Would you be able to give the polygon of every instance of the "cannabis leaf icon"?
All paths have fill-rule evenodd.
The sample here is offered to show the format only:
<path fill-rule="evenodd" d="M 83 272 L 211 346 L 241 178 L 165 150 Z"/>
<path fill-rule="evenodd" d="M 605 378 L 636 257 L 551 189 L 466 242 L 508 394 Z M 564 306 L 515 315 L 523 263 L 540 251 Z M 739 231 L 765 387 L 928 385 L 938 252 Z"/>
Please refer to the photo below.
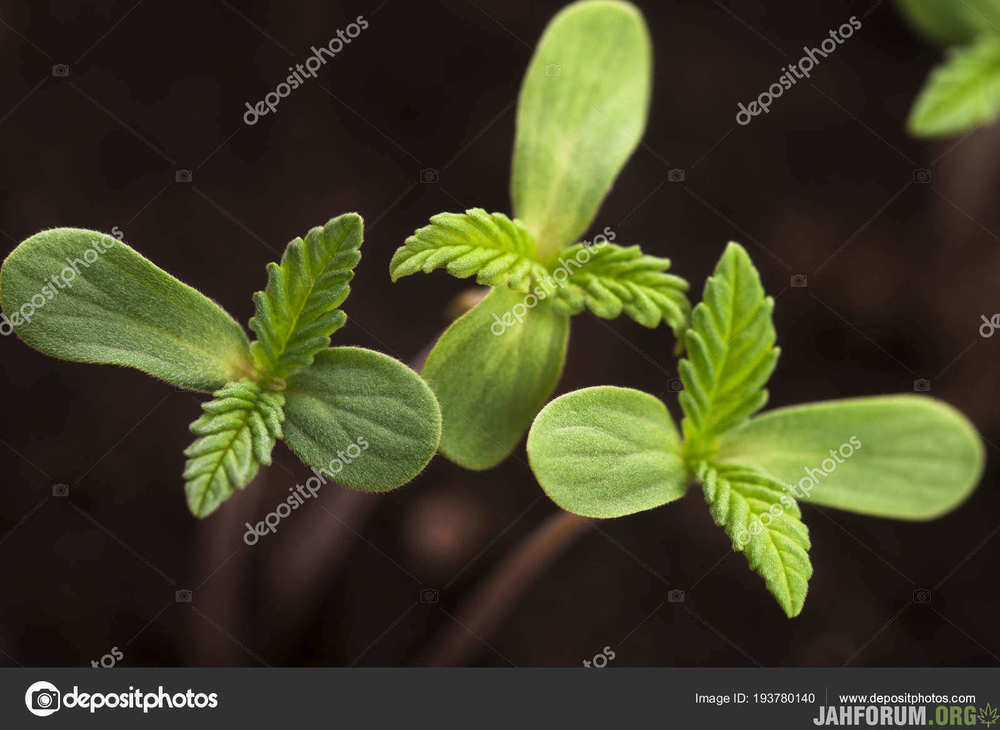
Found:
<path fill-rule="evenodd" d="M 979 722 L 988 728 L 993 726 L 1000 718 L 1000 711 L 989 703 L 985 706 L 987 707 L 978 709 Z"/>

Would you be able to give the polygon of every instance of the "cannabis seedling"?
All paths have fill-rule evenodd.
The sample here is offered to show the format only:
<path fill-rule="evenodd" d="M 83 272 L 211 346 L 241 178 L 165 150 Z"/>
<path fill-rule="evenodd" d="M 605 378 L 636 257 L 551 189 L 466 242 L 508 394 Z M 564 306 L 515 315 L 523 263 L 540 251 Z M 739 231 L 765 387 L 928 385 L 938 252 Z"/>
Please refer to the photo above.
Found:
<path fill-rule="evenodd" d="M 428 356 L 423 375 L 441 403 L 443 419 L 442 454 L 468 469 L 490 469 L 510 454 L 561 378 L 568 344 L 570 316 L 587 308 L 600 317 L 615 318 L 623 313 L 649 328 L 665 322 L 678 334 L 688 322 L 687 283 L 667 272 L 670 260 L 643 254 L 638 246 L 624 247 L 605 241 L 591 245 L 579 242 L 620 170 L 636 147 L 645 127 L 651 84 L 651 45 L 640 11 L 625 2 L 592 0 L 569 5 L 550 22 L 533 56 L 522 85 L 518 105 L 511 188 L 515 218 L 478 209 L 436 215 L 401 246 L 389 264 L 392 279 L 445 267 L 450 274 L 462 278 L 475 275 L 478 283 L 494 287 L 485 299 L 448 328 Z"/>
<path fill-rule="evenodd" d="M 194 515 L 204 517 L 253 479 L 261 465 L 269 465 L 275 441 L 282 438 L 307 466 L 339 483 L 362 490 L 385 491 L 414 479 L 436 452 L 440 436 L 440 412 L 432 392 L 414 371 L 389 356 L 360 347 L 330 347 L 330 335 L 347 321 L 341 308 L 359 259 L 364 227 L 360 215 L 344 214 L 288 243 L 280 264 L 269 263 L 267 287 L 253 296 L 257 312 L 248 325 L 258 338 L 251 344 L 241 326 L 213 301 L 165 272 L 118 239 L 89 230 L 62 228 L 43 231 L 22 242 L 0 266 L 0 305 L 19 338 L 42 353 L 65 360 L 130 366 L 182 388 L 214 392 L 190 430 L 198 437 L 184 453 L 188 458 L 184 474 L 187 502 Z"/>
<path fill-rule="evenodd" d="M 913 106 L 908 123 L 909 132 L 922 137 L 955 135 L 995 122 L 1000 114 L 1000 4 L 993 0 L 897 0 L 901 10 L 913 26 L 933 41 L 948 47 L 947 59 L 933 70 Z"/>
<path fill-rule="evenodd" d="M 744 248 L 731 242 L 708 281 L 685 336 L 687 357 L 678 366 L 684 388 L 679 397 L 684 416 L 680 435 L 665 405 L 656 397 L 634 389 L 605 386 L 581 389 L 552 400 L 537 416 L 529 433 L 527 447 L 531 467 L 546 494 L 565 510 L 589 517 L 613 518 L 651 509 L 682 498 L 690 481 L 699 482 L 713 518 L 747 559 L 790 618 L 801 613 L 811 572 L 809 532 L 801 520 L 798 499 L 863 514 L 914 520 L 931 519 L 956 506 L 976 485 L 983 470 L 983 445 L 974 427 L 954 408 L 930 397 L 915 395 L 852 398 L 781 408 L 750 419 L 769 399 L 765 386 L 775 368 L 779 352 L 772 317 L 773 299 L 766 297 L 757 272 Z"/>

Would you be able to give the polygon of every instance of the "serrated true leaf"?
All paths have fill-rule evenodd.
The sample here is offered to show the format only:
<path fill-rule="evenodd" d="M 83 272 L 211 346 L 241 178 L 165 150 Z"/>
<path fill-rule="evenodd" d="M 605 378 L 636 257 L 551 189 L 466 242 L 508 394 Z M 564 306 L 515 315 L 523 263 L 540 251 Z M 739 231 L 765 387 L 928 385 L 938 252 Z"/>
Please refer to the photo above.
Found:
<path fill-rule="evenodd" d="M 953 50 L 945 61 L 932 72 L 913 106 L 908 122 L 909 131 L 916 136 L 942 136 L 962 133 L 975 127 L 994 122 L 1000 115 L 1000 37 L 985 34 L 966 47 Z"/>
<path fill-rule="evenodd" d="M 739 244 L 730 243 L 705 287 L 703 299 L 693 310 L 691 324 L 685 335 L 687 358 L 679 363 L 679 372 L 685 388 L 679 398 L 685 414 L 682 425 L 685 441 L 685 453 L 691 463 L 711 457 L 718 437 L 729 429 L 739 426 L 766 403 L 768 395 L 764 387 L 774 369 L 780 351 L 774 346 L 776 337 L 772 319 L 773 299 L 766 297 L 758 274 L 745 250 Z"/>
<path fill-rule="evenodd" d="M 605 518 L 618 517 L 657 507 L 682 497 L 686 490 L 687 472 L 680 454 L 679 435 L 667 409 L 659 399 L 637 390 L 607 386 L 600 386 L 573 391 L 553 400 L 535 417 L 527 441 L 527 450 L 532 470 L 546 494 L 563 509 L 586 517 Z"/>
<path fill-rule="evenodd" d="M 569 4 L 551 20 L 538 44 L 523 81 L 518 104 L 511 189 L 515 214 L 536 237 L 541 261 L 553 260 L 562 248 L 577 241 L 591 223 L 611 185 L 640 140 L 646 124 L 652 81 L 652 53 L 648 30 L 640 11 L 629 3 L 610 0 L 592 0 Z"/>
<path fill-rule="evenodd" d="M 898 519 L 925 520 L 940 516 L 965 500 L 982 477 L 985 447 L 971 422 L 949 404 L 924 396 L 909 394 L 843 399 L 798 405 L 766 412 L 723 436 L 716 460 L 752 466 L 794 487 L 798 499 L 854 512 Z"/>
<path fill-rule="evenodd" d="M 260 466 L 270 464 L 275 440 L 282 437 L 284 396 L 278 392 L 267 391 L 255 382 L 242 381 L 228 384 L 214 394 L 213 399 L 202 406 L 205 413 L 190 425 L 190 430 L 199 437 L 183 452 L 188 458 L 183 475 L 189 508 L 196 517 L 206 517 L 238 489 L 247 485 L 255 476 Z"/>
<path fill-rule="evenodd" d="M 592 246 L 577 244 L 563 251 L 554 267 L 555 273 L 561 268 L 570 272 L 563 283 L 556 280 L 553 301 L 553 307 L 569 314 L 576 314 L 586 307 L 599 317 L 613 319 L 624 313 L 640 324 L 653 328 L 664 320 L 678 336 L 687 325 L 690 308 L 686 295 L 688 283 L 680 277 L 665 273 L 670 268 L 670 260 L 643 254 L 638 246 L 625 247 L 606 243 Z"/>
<path fill-rule="evenodd" d="M 338 307 L 348 295 L 354 268 L 360 259 L 360 247 L 363 236 L 362 218 L 353 212 L 333 218 L 323 226 L 311 229 L 304 238 L 296 238 L 288 244 L 279 264 L 268 263 L 268 282 L 265 290 L 254 294 L 257 312 L 249 324 L 259 339 L 250 346 L 260 368 L 275 378 L 284 378 L 296 370 L 311 364 L 316 353 L 329 347 L 331 334 L 345 324 L 346 316 Z"/>
<path fill-rule="evenodd" d="M 390 274 L 393 281 L 421 270 L 426 273 L 444 267 L 455 277 L 464 278 L 475 275 L 478 283 L 490 286 L 503 286 L 523 292 L 528 291 L 535 280 L 546 277 L 547 269 L 536 260 L 534 239 L 522 224 L 500 213 L 489 213 L 479 208 L 471 208 L 463 214 L 443 213 L 433 216 L 429 225 L 419 229 L 395 252 L 390 264 Z"/>
<path fill-rule="evenodd" d="M 84 229 L 56 228 L 29 237 L 8 255 L 0 269 L 0 299 L 5 317 L 0 322 L 0 332 L 11 326 L 22 341 L 47 355 L 67 360 L 133 367 L 178 386 L 209 392 L 253 372 L 248 340 L 240 325 L 216 303 L 153 264 L 129 246 L 108 235 Z"/>
<path fill-rule="evenodd" d="M 809 557 L 810 543 L 808 529 L 801 520 L 800 510 L 789 490 L 784 484 L 755 469 L 736 465 L 724 465 L 701 462 L 696 471 L 714 521 L 723 528 L 732 541 L 733 548 L 744 553 L 752 570 L 758 573 L 787 615 L 792 618 L 801 612 L 813 570 Z"/>

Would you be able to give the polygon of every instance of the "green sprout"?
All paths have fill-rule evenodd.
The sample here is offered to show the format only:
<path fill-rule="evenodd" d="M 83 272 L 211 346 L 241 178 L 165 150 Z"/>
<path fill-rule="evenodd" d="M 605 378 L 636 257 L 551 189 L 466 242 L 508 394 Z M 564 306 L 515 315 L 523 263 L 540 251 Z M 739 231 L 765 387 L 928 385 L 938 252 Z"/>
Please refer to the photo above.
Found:
<path fill-rule="evenodd" d="M 687 283 L 667 272 L 670 260 L 643 254 L 639 247 L 580 241 L 622 167 L 639 142 L 645 127 L 651 88 L 651 44 L 643 17 L 631 4 L 609 0 L 590 0 L 569 5 L 550 22 L 538 45 L 524 78 L 518 105 L 511 189 L 515 218 L 479 209 L 436 215 L 401 246 L 390 263 L 391 279 L 442 268 L 458 278 L 475 276 L 478 283 L 493 287 L 485 299 L 448 328 L 430 353 L 422 374 L 440 401 L 443 417 L 442 454 L 465 468 L 481 470 L 495 466 L 513 451 L 541 406 L 548 400 L 562 375 L 568 344 L 571 316 L 587 309 L 606 319 L 624 314 L 650 329 L 665 321 L 679 336 L 688 321 Z"/>
<path fill-rule="evenodd" d="M 801 613 L 812 571 L 809 533 L 801 518 L 798 500 L 864 514 L 910 520 L 929 520 L 957 506 L 977 484 L 983 471 L 984 447 L 974 427 L 953 407 L 924 395 L 899 395 L 842 399 L 783 408 L 750 418 L 768 402 L 766 386 L 779 357 L 772 317 L 773 299 L 765 296 L 758 273 L 743 247 L 731 242 L 705 286 L 702 302 L 693 309 L 691 326 L 685 334 L 686 356 L 678 365 L 684 388 L 678 396 L 684 415 L 679 433 L 663 402 L 639 390 L 606 386 L 586 388 L 556 398 L 539 413 L 528 434 L 527 449 L 532 470 L 547 495 L 566 511 L 593 518 L 617 518 L 680 500 L 692 481 L 699 483 L 713 518 L 760 576 L 789 618 Z"/>
<path fill-rule="evenodd" d="M 952 136 L 992 123 L 1000 116 L 1000 3 L 995 0 L 897 0 L 900 9 L 914 27 L 934 42 L 947 47 L 947 58 L 932 71 L 912 108 L 908 122 L 910 134 L 922 137 Z"/>
<path fill-rule="evenodd" d="M 110 236 L 84 229 L 60 228 L 39 232 L 16 247 L 0 266 L 0 306 L 20 339 L 43 354 L 66 360 L 133 367 L 176 386 L 214 394 L 190 429 L 197 437 L 185 453 L 188 458 L 183 475 L 188 506 L 196 517 L 205 517 L 255 477 L 261 465 L 269 465 L 276 440 L 283 439 L 305 464 L 342 484 L 365 491 L 385 491 L 405 484 L 421 472 L 437 450 L 441 429 L 440 411 L 432 392 L 419 376 L 399 361 L 375 351 L 354 347 L 330 347 L 330 336 L 347 321 L 340 307 L 348 295 L 364 234 L 361 216 L 345 213 L 289 243 L 279 264 L 269 263 L 266 289 L 253 295 L 257 312 L 248 325 L 258 338 L 251 344 L 241 326 L 212 300 L 163 271 L 126 244 Z M 365 454 L 351 459 L 363 446 Z"/>

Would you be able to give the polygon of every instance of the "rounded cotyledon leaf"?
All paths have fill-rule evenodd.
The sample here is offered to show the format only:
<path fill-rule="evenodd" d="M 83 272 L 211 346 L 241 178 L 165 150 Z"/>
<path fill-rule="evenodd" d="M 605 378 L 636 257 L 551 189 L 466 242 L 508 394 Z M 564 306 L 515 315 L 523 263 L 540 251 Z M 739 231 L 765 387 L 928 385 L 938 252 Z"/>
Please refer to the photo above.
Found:
<path fill-rule="evenodd" d="M 574 391 L 553 400 L 538 415 L 529 432 L 527 448 L 531 468 L 543 489 L 553 501 L 565 510 L 588 517 L 603 518 L 619 517 L 654 508 L 680 498 L 685 494 L 688 476 L 680 451 L 679 435 L 668 411 L 659 399 L 638 390 L 609 386 L 599 386 Z"/>
<path fill-rule="evenodd" d="M 240 325 L 212 300 L 168 274 L 128 246 L 110 235 L 83 229 L 59 228 L 41 232 L 24 241 L 8 255 L 0 269 L 0 300 L 4 314 L 0 328 L 12 328 L 23 342 L 47 355 L 73 361 L 131 366 L 178 386 L 210 391 L 252 374 L 249 342 Z"/>
<path fill-rule="evenodd" d="M 437 450 L 441 432 L 441 415 L 433 393 L 419 375 L 398 360 L 374 351 L 355 347 L 336 347 L 319 352 L 310 367 L 297 371 L 288 379 L 285 404 L 284 439 L 301 460 L 320 474 L 341 484 L 365 491 L 386 491 L 407 483 L 422 471 Z"/>
<path fill-rule="evenodd" d="M 538 412 L 555 388 L 563 371 L 569 336 L 569 317 L 538 298 L 501 287 L 494 289 L 475 307 L 453 323 L 430 352 L 422 374 L 439 400 L 443 418 L 441 454 L 467 469 L 482 470 L 495 466 L 513 451 Z M 527 307 L 527 297 L 533 298 L 537 306 Z"/>
<path fill-rule="evenodd" d="M 964 500 L 976 485 L 983 471 L 984 449 L 976 429 L 960 412 L 942 401 L 918 395 L 896 395 L 835 400 L 772 410 L 723 436 L 716 461 L 755 467 L 787 484 L 795 496 L 801 500 L 864 514 L 912 520 L 930 519 L 948 511 Z"/>
<path fill-rule="evenodd" d="M 535 236 L 541 260 L 553 259 L 562 247 L 575 243 L 591 222 L 613 182 L 638 143 L 645 128 L 652 83 L 652 53 L 648 30 L 640 11 L 631 4 L 614 0 L 589 0 L 570 4 L 552 19 L 539 42 L 525 76 L 519 97 L 511 186 L 515 214 Z"/>

